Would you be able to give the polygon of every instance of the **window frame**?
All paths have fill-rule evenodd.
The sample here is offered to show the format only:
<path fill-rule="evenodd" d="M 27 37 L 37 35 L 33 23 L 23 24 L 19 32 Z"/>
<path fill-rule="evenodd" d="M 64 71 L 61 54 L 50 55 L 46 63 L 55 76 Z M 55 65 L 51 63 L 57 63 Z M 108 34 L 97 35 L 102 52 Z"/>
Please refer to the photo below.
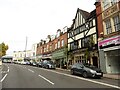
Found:
<path fill-rule="evenodd" d="M 117 15 L 113 17 L 114 26 L 115 32 L 118 31 L 120 31 L 120 19 L 119 15 Z"/>

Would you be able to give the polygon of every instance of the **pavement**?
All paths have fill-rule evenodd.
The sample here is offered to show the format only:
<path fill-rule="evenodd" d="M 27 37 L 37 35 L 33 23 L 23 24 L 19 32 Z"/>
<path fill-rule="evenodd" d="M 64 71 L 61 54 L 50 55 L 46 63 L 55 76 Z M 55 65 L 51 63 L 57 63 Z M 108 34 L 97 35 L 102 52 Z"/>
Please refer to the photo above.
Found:
<path fill-rule="evenodd" d="M 103 74 L 103 77 L 113 79 L 120 80 L 120 74 Z M 69 70 L 66 69 L 57 68 L 58 70 L 69 71 L 71 70 L 67 69 Z"/>

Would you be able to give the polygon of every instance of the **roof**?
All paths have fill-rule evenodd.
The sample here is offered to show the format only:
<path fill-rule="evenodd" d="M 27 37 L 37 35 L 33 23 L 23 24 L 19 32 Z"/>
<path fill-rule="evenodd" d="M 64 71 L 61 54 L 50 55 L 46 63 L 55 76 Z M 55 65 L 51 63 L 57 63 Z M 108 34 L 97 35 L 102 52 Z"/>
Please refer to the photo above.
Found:
<path fill-rule="evenodd" d="M 81 13 L 86 20 L 90 14 L 89 12 L 83 10 L 78 8 L 78 9 Z"/>
<path fill-rule="evenodd" d="M 96 9 L 94 9 L 94 10 L 90 12 L 89 16 L 86 18 L 89 19 L 95 16 L 96 14 Z"/>

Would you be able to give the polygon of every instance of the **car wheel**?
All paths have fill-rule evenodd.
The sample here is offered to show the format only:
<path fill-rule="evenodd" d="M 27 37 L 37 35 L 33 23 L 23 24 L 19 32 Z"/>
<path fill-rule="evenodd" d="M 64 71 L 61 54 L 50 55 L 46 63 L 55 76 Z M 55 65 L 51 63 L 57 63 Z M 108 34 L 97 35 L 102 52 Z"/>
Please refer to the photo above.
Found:
<path fill-rule="evenodd" d="M 74 70 L 71 70 L 71 74 L 74 75 Z"/>
<path fill-rule="evenodd" d="M 47 66 L 47 69 L 49 69 L 49 66 Z"/>
<path fill-rule="evenodd" d="M 88 77 L 87 72 L 83 72 L 83 77 L 86 78 Z"/>

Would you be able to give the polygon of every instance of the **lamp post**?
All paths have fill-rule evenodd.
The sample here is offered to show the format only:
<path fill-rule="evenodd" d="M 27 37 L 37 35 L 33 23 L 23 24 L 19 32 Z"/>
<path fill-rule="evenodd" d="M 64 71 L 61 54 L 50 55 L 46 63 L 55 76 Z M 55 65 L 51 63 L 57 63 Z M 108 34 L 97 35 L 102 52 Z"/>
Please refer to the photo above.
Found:
<path fill-rule="evenodd" d="M 24 61 L 26 57 L 26 53 L 27 45 L 27 38 L 26 36 L 26 40 L 25 49 L 25 54 Z"/>

